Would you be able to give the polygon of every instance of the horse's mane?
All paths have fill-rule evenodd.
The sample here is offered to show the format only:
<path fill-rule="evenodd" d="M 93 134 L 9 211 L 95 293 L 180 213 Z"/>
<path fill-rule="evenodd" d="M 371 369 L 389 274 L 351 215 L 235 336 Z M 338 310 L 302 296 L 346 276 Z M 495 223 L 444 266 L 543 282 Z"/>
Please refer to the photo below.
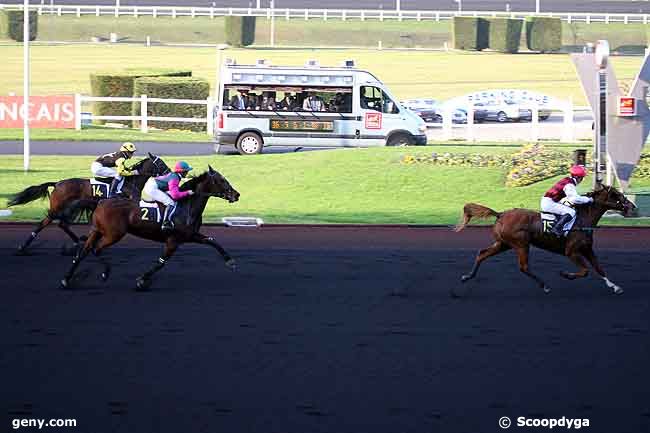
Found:
<path fill-rule="evenodd" d="M 189 189 L 194 190 L 197 185 L 202 182 L 208 177 L 209 173 L 206 171 L 199 175 L 191 178 L 181 185 L 180 190 L 182 191 L 191 190 Z"/>

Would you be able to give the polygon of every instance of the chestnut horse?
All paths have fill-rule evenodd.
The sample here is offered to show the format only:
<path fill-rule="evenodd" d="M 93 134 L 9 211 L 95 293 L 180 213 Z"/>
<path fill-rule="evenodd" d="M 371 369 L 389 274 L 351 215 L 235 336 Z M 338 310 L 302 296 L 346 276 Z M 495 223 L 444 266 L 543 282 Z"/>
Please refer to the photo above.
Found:
<path fill-rule="evenodd" d="M 67 222 L 61 218 L 63 210 L 75 200 L 84 199 L 100 200 L 93 193 L 89 179 L 72 178 L 56 182 L 48 182 L 38 185 L 31 186 L 16 194 L 9 200 L 8 206 L 22 205 L 48 196 L 50 204 L 46 217 L 40 221 L 27 240 L 18 247 L 18 254 L 25 254 L 27 249 L 41 231 L 55 220 L 59 220 L 59 227 L 71 238 L 75 245 L 79 242 L 79 238 L 71 230 Z M 134 164 L 131 168 L 139 171 L 138 175 L 125 177 L 123 188 L 132 199 L 139 200 L 142 188 L 150 176 L 157 176 L 167 173 L 169 169 L 162 159 L 149 153 L 148 157 Z M 54 187 L 53 192 L 49 192 L 49 187 Z"/>
<path fill-rule="evenodd" d="M 551 289 L 536 275 L 530 271 L 528 263 L 529 249 L 531 245 L 554 253 L 566 255 L 580 270 L 574 273 L 561 272 L 562 277 L 571 280 L 588 276 L 587 261 L 593 268 L 615 294 L 622 294 L 623 290 L 607 278 L 593 251 L 593 231 L 606 210 L 614 210 L 626 213 L 636 206 L 614 187 L 600 187 L 587 194 L 595 200 L 591 203 L 580 206 L 577 210 L 577 219 L 572 229 L 566 237 L 559 238 L 552 234 L 543 232 L 541 217 L 539 212 L 525 209 L 513 209 L 503 212 L 497 212 L 480 204 L 469 203 L 464 206 L 462 220 L 457 226 L 455 232 L 461 231 L 472 218 L 482 218 L 497 217 L 492 229 L 495 241 L 492 245 L 479 251 L 470 273 L 462 276 L 462 283 L 475 277 L 481 263 L 488 258 L 514 248 L 517 255 L 520 271 L 534 280 L 548 294 Z"/>
<path fill-rule="evenodd" d="M 239 194 L 221 174 L 209 167 L 208 171 L 187 181 L 181 186 L 180 190 L 193 190 L 194 194 L 179 201 L 175 215 L 175 225 L 172 231 L 163 231 L 159 222 L 142 220 L 139 203 L 119 198 L 107 199 L 99 202 L 80 200 L 73 204 L 65 211 L 66 219 L 74 219 L 83 211 L 93 210 L 92 223 L 94 227 L 80 252 L 73 260 L 72 265 L 61 281 L 61 288 L 69 288 L 76 269 L 82 260 L 92 251 L 104 265 L 104 270 L 101 275 L 102 280 L 106 281 L 110 273 L 110 264 L 99 255 L 106 248 L 118 242 L 127 234 L 165 244 L 164 252 L 153 267 L 136 280 L 136 289 L 145 290 L 150 286 L 153 274 L 161 270 L 181 243 L 196 243 L 211 246 L 220 253 L 229 268 L 234 269 L 235 261 L 215 240 L 200 233 L 202 222 L 202 214 L 210 197 L 220 197 L 232 203 L 239 199 Z"/>

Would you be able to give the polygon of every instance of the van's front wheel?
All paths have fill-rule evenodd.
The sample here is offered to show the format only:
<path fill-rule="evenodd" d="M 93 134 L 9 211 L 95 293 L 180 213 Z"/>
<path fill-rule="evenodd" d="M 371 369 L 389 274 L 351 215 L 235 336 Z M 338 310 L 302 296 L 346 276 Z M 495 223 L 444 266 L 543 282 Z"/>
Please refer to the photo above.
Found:
<path fill-rule="evenodd" d="M 253 132 L 246 132 L 239 137 L 236 143 L 236 147 L 238 151 L 241 155 L 249 155 L 258 154 L 262 152 L 263 146 L 263 142 L 261 137 L 257 133 Z"/>
<path fill-rule="evenodd" d="M 414 144 L 414 140 L 410 135 L 403 133 L 396 133 L 388 138 L 386 145 L 389 146 L 405 146 Z"/>

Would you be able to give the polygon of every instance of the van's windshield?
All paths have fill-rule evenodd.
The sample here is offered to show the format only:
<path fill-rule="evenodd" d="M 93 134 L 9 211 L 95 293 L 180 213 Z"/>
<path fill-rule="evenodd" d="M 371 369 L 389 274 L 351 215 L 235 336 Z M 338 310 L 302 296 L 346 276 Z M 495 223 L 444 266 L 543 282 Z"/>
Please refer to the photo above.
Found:
<path fill-rule="evenodd" d="M 290 86 L 236 85 L 228 85 L 224 87 L 223 106 L 224 110 L 271 111 L 307 111 L 352 113 L 352 87 L 316 87 L 312 86 L 306 87 Z"/>

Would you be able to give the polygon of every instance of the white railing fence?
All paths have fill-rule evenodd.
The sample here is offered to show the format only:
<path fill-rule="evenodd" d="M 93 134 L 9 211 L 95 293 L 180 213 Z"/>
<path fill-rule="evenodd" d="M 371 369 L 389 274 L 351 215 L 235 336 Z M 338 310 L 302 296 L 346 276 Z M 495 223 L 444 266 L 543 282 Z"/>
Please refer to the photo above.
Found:
<path fill-rule="evenodd" d="M 213 136 L 214 128 L 213 115 L 216 103 L 216 101 L 210 98 L 205 100 L 177 99 L 149 98 L 146 94 L 139 97 L 98 97 L 75 94 L 75 106 L 76 122 L 75 129 L 80 130 L 82 126 L 82 113 L 85 114 L 84 120 L 135 120 L 140 122 L 140 130 L 145 133 L 149 132 L 149 121 L 172 122 L 201 123 L 206 123 L 206 129 L 209 136 Z M 206 105 L 205 117 L 197 118 L 173 117 L 148 116 L 148 103 L 189 104 Z M 124 115 L 103 115 L 99 116 L 91 113 L 82 111 L 82 104 L 90 102 L 140 102 L 140 115 L 122 116 Z"/>
<path fill-rule="evenodd" d="M 477 124 L 474 120 L 475 107 L 471 104 L 464 108 L 467 113 L 467 124 L 452 123 L 452 109 L 448 107 L 443 108 L 443 123 L 427 123 L 429 138 L 435 141 L 442 141 L 457 139 L 473 142 L 513 140 L 517 141 L 526 140 L 535 141 L 550 139 L 565 142 L 572 142 L 585 137 L 589 138 L 591 133 L 591 111 L 589 107 L 576 107 L 569 103 L 562 106 L 541 106 L 537 104 L 521 104 L 520 109 L 532 111 L 531 121 L 519 124 L 511 123 L 506 124 L 492 123 Z M 139 97 L 98 97 L 75 94 L 76 130 L 82 130 L 82 120 L 135 120 L 140 122 L 140 131 L 146 133 L 150 131 L 150 121 L 206 123 L 207 136 L 214 136 L 214 115 L 217 101 L 211 98 L 202 100 L 149 98 L 146 94 Z M 205 117 L 195 118 L 150 116 L 148 111 L 148 103 L 194 104 L 206 106 Z M 119 115 L 94 115 L 90 112 L 82 112 L 82 104 L 92 102 L 140 102 L 140 114 L 127 116 Z M 550 111 L 557 119 L 557 114 L 561 112 L 562 122 L 539 122 L 539 110 Z M 575 122 L 575 114 L 583 112 L 589 113 L 582 122 Z"/>
<path fill-rule="evenodd" d="M 128 6 L 56 5 L 39 4 L 28 6 L 32 10 L 36 10 L 39 14 L 64 15 L 75 15 L 79 18 L 83 15 L 108 16 L 118 17 L 123 16 L 137 17 L 141 16 L 193 17 L 208 17 L 213 18 L 223 16 L 255 16 L 264 18 L 297 19 L 307 20 L 312 19 L 329 20 L 398 20 L 435 21 L 448 20 L 456 16 L 524 18 L 532 16 L 551 17 L 558 17 L 567 22 L 598 23 L 639 23 L 648 24 L 648 14 L 594 13 L 573 12 L 553 13 L 482 11 L 428 11 L 369 9 L 325 9 L 265 8 L 231 8 L 164 6 Z M 22 9 L 23 5 L 0 4 L 0 8 Z"/>

